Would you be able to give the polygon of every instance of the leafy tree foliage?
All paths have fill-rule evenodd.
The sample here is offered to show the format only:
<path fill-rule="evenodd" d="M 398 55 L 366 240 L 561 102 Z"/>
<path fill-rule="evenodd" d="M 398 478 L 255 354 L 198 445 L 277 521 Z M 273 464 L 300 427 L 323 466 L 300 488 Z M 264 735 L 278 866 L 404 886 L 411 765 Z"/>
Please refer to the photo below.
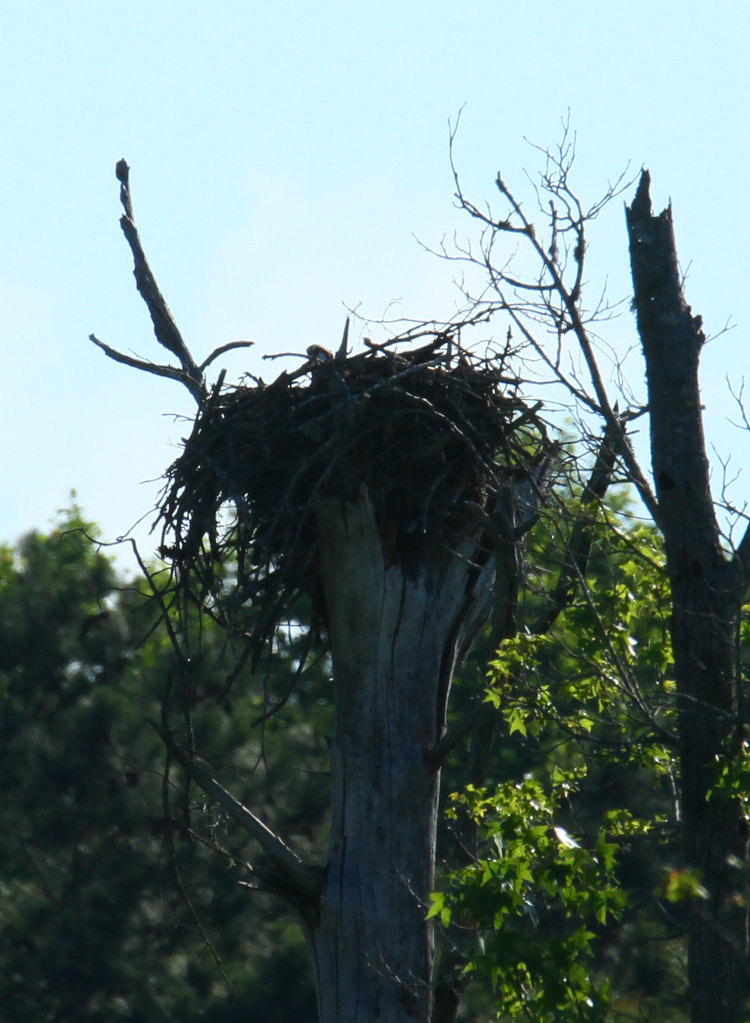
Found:
<path fill-rule="evenodd" d="M 1 782 L 2 790 L 0 996 L 12 1018 L 76 1020 L 210 1018 L 229 1022 L 250 1016 L 279 1021 L 314 1019 L 303 949 L 294 924 L 279 916 L 273 900 L 248 891 L 246 840 L 206 798 L 195 799 L 177 771 L 164 777 L 163 747 L 154 726 L 165 698 L 188 723 L 207 755 L 237 779 L 244 799 L 265 806 L 267 820 L 282 821 L 311 855 L 317 848 L 327 792 L 325 764 L 329 705 L 325 663 L 304 679 L 281 714 L 252 727 L 268 710 L 257 682 L 239 676 L 230 692 L 217 685 L 225 638 L 205 622 L 188 691 L 175 678 L 174 651 L 164 637 L 151 632 L 155 610 L 138 587 L 123 587 L 110 562 L 85 537 L 94 530 L 74 507 L 48 536 L 29 534 L 16 549 L 2 548 L 0 573 Z M 700 882 L 681 860 L 675 806 L 674 682 L 666 619 L 666 579 L 655 531 L 630 522 L 620 500 L 591 526 L 593 537 L 587 584 L 548 633 L 532 630 L 568 539 L 558 521 L 540 520 L 530 543 L 518 635 L 502 644 L 486 672 L 486 700 L 499 724 L 484 786 L 466 785 L 468 759 L 454 754 L 447 769 L 451 794 L 444 814 L 457 842 L 443 841 L 445 869 L 428 913 L 438 922 L 468 984 L 463 1018 L 558 1020 L 684 1019 L 684 906 L 702 895 Z M 277 673 L 276 689 L 293 670 L 300 633 L 292 628 L 265 673 Z M 716 782 L 746 796 L 747 766 L 726 762 Z M 481 684 L 486 648 L 458 679 L 458 694 Z"/>
<path fill-rule="evenodd" d="M 466 980 L 480 981 L 494 992 L 491 1002 L 501 1019 L 565 1020 L 688 1019 L 684 997 L 685 905 L 702 895 L 696 877 L 686 868 L 680 848 L 676 785 L 678 769 L 675 729 L 674 672 L 668 633 L 668 587 L 658 533 L 642 524 L 631 524 L 620 499 L 591 525 L 592 545 L 588 575 L 570 606 L 549 632 L 534 634 L 539 606 L 555 583 L 554 549 L 567 541 L 560 523 L 539 525 L 528 560 L 540 568 L 528 578 L 519 635 L 504 642 L 488 667 L 486 698 L 502 720 L 486 785 L 454 792 L 447 812 L 462 840 L 467 816 L 477 828 L 474 846 L 462 842 L 466 863 L 448 872 L 430 910 L 459 954 Z"/>

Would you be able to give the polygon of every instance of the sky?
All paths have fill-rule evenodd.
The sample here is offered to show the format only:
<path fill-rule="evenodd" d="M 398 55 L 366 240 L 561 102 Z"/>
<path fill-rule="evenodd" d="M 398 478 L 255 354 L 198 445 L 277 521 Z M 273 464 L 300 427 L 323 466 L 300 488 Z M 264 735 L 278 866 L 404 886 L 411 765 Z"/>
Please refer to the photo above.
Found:
<path fill-rule="evenodd" d="M 449 127 L 462 112 L 454 153 L 465 191 L 479 203 L 492 199 L 497 171 L 521 194 L 540 163 L 536 146 L 555 146 L 568 113 L 578 144 L 572 185 L 588 204 L 627 168 L 631 176 L 648 166 L 657 210 L 671 201 L 688 300 L 714 340 L 704 350 L 702 385 L 715 480 L 728 458 L 735 502 L 750 496 L 750 444 L 728 386 L 739 390 L 748 367 L 747 240 L 750 235 L 750 137 L 745 110 L 750 85 L 748 0 L 552 3 L 451 2 L 301 3 L 133 1 L 127 4 L 31 1 L 3 8 L 0 74 L 0 346 L 3 357 L 0 392 L 5 479 L 0 504 L 0 542 L 12 543 L 30 529 L 42 529 L 75 498 L 108 541 L 134 531 L 146 558 L 160 542 L 150 527 L 163 473 L 178 454 L 195 405 L 181 386 L 114 364 L 87 340 L 90 333 L 116 348 L 162 362 L 145 308 L 135 292 L 129 251 L 120 230 L 116 160 L 128 159 L 137 222 L 150 264 L 196 361 L 227 340 L 253 340 L 254 347 L 218 361 L 232 382 L 248 371 L 270 379 L 288 363 L 262 361 L 264 355 L 338 343 L 348 308 L 369 319 L 397 315 L 428 319 L 450 317 L 459 302 L 452 267 L 424 250 L 472 227 L 455 210 L 448 149 Z M 634 189 L 611 203 L 592 227 L 588 256 L 592 291 L 606 281 L 611 300 L 628 299 L 630 284 L 623 205 Z M 621 317 L 600 328 L 637 386 L 642 377 L 633 318 L 626 300 Z"/>

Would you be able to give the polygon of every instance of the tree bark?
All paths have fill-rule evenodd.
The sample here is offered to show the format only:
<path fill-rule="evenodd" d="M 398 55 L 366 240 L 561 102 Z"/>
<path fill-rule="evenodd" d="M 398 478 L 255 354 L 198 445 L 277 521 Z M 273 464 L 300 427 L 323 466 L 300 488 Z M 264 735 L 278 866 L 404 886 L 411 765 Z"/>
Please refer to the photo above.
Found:
<path fill-rule="evenodd" d="M 409 573 L 400 564 L 389 564 L 366 489 L 351 503 L 320 501 L 318 511 L 322 572 L 335 677 L 336 728 L 332 748 L 332 813 L 331 840 L 318 918 L 307 930 L 315 968 L 320 1023 L 398 1023 L 430 1020 L 434 938 L 431 923 L 425 919 L 433 886 L 440 771 L 428 755 L 444 728 L 446 704 L 457 652 L 490 613 L 493 569 L 491 553 L 478 547 L 481 529 L 475 526 L 451 551 L 432 544 Z"/>
<path fill-rule="evenodd" d="M 743 587 L 742 563 L 724 552 L 711 494 L 700 402 L 698 367 L 704 338 L 699 317 L 693 317 L 682 293 L 670 208 L 655 216 L 651 209 L 648 171 L 644 171 L 632 206 L 627 211 L 636 314 L 646 364 L 651 430 L 652 466 L 672 597 L 671 634 L 678 697 L 682 820 L 686 866 L 696 871 L 708 897 L 692 901 L 688 919 L 688 982 L 692 1023 L 744 1023 L 750 994 L 746 911 L 740 897 L 746 853 L 745 823 L 739 802 L 715 788 L 720 765 L 737 752 L 741 735 L 738 714 L 737 634 Z"/>

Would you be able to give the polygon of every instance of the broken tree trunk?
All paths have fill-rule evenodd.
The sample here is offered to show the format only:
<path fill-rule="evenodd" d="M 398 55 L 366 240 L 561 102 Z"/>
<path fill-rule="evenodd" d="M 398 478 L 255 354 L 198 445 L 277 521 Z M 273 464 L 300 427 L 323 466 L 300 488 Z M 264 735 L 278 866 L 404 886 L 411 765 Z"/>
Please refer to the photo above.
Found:
<path fill-rule="evenodd" d="M 695 871 L 707 897 L 693 899 L 688 914 L 688 978 L 692 1023 L 744 1023 L 750 990 L 748 967 L 748 909 L 743 893 L 747 866 L 746 823 L 738 800 L 717 785 L 721 768 L 737 755 L 741 741 L 737 645 L 738 623 L 747 574 L 740 555 L 730 556 L 723 548 L 710 489 L 698 379 L 699 356 L 705 339 L 699 317 L 693 317 L 682 293 L 670 208 L 653 216 L 649 192 L 649 174 L 644 170 L 633 204 L 627 211 L 636 312 L 646 364 L 651 425 L 652 464 L 672 598 L 671 633 L 678 696 L 683 846 L 687 869 Z"/>
<path fill-rule="evenodd" d="M 475 555 L 481 529 L 464 538 L 456 550 L 433 549 L 408 575 L 400 564 L 388 564 L 370 498 L 364 487 L 354 502 L 320 501 L 318 511 L 323 583 L 332 648 L 336 698 L 336 729 L 332 747 L 332 824 L 325 887 L 320 900 L 318 925 L 310 932 L 321 1023 L 392 1023 L 430 1019 L 433 941 L 426 915 L 433 884 L 439 781 L 439 771 L 428 756 L 443 730 L 449 686 L 458 649 L 486 618 L 491 608 L 492 559 L 479 571 Z"/>
<path fill-rule="evenodd" d="M 452 333 L 438 333 L 426 346 L 399 350 L 372 347 L 360 355 L 319 358 L 268 385 L 214 391 L 202 404 L 192 435 L 172 470 L 163 512 L 166 551 L 193 601 L 211 606 L 233 632 L 247 637 L 253 657 L 259 658 L 281 622 L 294 617 L 294 602 L 304 593 L 332 655 L 335 725 L 331 746 L 331 830 L 327 853 L 313 882 L 272 842 L 266 841 L 276 868 L 261 883 L 289 900 L 298 912 L 312 953 L 320 1023 L 428 1023 L 433 1012 L 433 924 L 426 920 L 433 883 L 441 761 L 458 740 L 445 734 L 446 709 L 454 666 L 492 613 L 504 636 L 513 618 L 517 579 L 516 547 L 534 517 L 552 455 L 542 424 L 518 397 L 502 366 L 459 351 Z M 238 509 L 228 528 L 219 511 L 229 503 Z"/>

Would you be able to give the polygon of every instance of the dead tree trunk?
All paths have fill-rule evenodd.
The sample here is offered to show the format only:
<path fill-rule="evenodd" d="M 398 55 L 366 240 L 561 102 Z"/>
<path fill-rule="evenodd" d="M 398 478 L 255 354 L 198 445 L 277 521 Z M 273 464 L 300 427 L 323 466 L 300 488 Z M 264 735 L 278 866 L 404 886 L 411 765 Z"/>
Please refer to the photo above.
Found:
<path fill-rule="evenodd" d="M 648 173 L 644 170 L 634 202 L 627 211 L 636 311 L 646 364 L 651 425 L 652 465 L 672 596 L 671 633 L 678 695 L 683 843 L 687 867 L 696 871 L 708 897 L 694 900 L 688 917 L 688 976 L 692 1023 L 739 1023 L 746 1020 L 749 990 L 747 912 L 742 893 L 747 838 L 745 818 L 736 799 L 715 789 L 719 766 L 736 754 L 741 737 L 737 647 L 738 621 L 748 574 L 741 550 L 733 557 L 724 550 L 712 500 L 702 422 L 698 375 L 699 356 L 705 339 L 699 317 L 693 317 L 682 292 L 669 207 L 657 216 L 652 214 Z"/>
<path fill-rule="evenodd" d="M 301 591 L 310 597 L 333 660 L 335 727 L 331 748 L 331 831 L 327 852 L 318 870 L 302 863 L 203 774 L 192 774 L 259 841 L 275 866 L 257 882 L 286 898 L 298 912 L 311 950 L 320 1023 L 429 1023 L 433 1009 L 433 934 L 427 915 L 434 877 L 441 760 L 469 727 L 445 735 L 446 711 L 454 666 L 492 612 L 511 619 L 516 585 L 514 550 L 534 516 L 549 459 L 543 427 L 505 384 L 498 367 L 473 362 L 467 352 L 454 361 L 450 336 L 441 334 L 426 346 L 396 354 L 378 349 L 307 365 L 294 376 L 282 375 L 272 385 L 213 392 L 203 403 L 191 437 L 174 467 L 162 515 L 175 542 L 169 548 L 194 601 L 220 593 L 216 606 L 260 653 Z M 228 499 L 249 510 L 226 531 L 216 516 Z M 502 601 L 492 590 L 496 576 L 501 578 Z M 248 620 L 247 595 L 257 600 Z"/>
<path fill-rule="evenodd" d="M 333 656 L 336 699 L 336 728 L 332 751 L 333 784 L 331 837 L 318 923 L 309 934 L 315 969 L 321 1023 L 398 1023 L 407 1019 L 426 1023 L 430 1017 L 433 944 L 430 923 L 425 920 L 434 872 L 439 770 L 427 757 L 443 730 L 447 697 L 457 651 L 490 611 L 493 570 L 491 558 L 485 570 L 476 569 L 477 536 L 464 538 L 460 549 L 447 551 L 431 548 L 408 575 L 400 564 L 389 565 L 368 493 L 363 487 L 355 503 L 320 502 L 318 515 L 323 579 Z"/>

